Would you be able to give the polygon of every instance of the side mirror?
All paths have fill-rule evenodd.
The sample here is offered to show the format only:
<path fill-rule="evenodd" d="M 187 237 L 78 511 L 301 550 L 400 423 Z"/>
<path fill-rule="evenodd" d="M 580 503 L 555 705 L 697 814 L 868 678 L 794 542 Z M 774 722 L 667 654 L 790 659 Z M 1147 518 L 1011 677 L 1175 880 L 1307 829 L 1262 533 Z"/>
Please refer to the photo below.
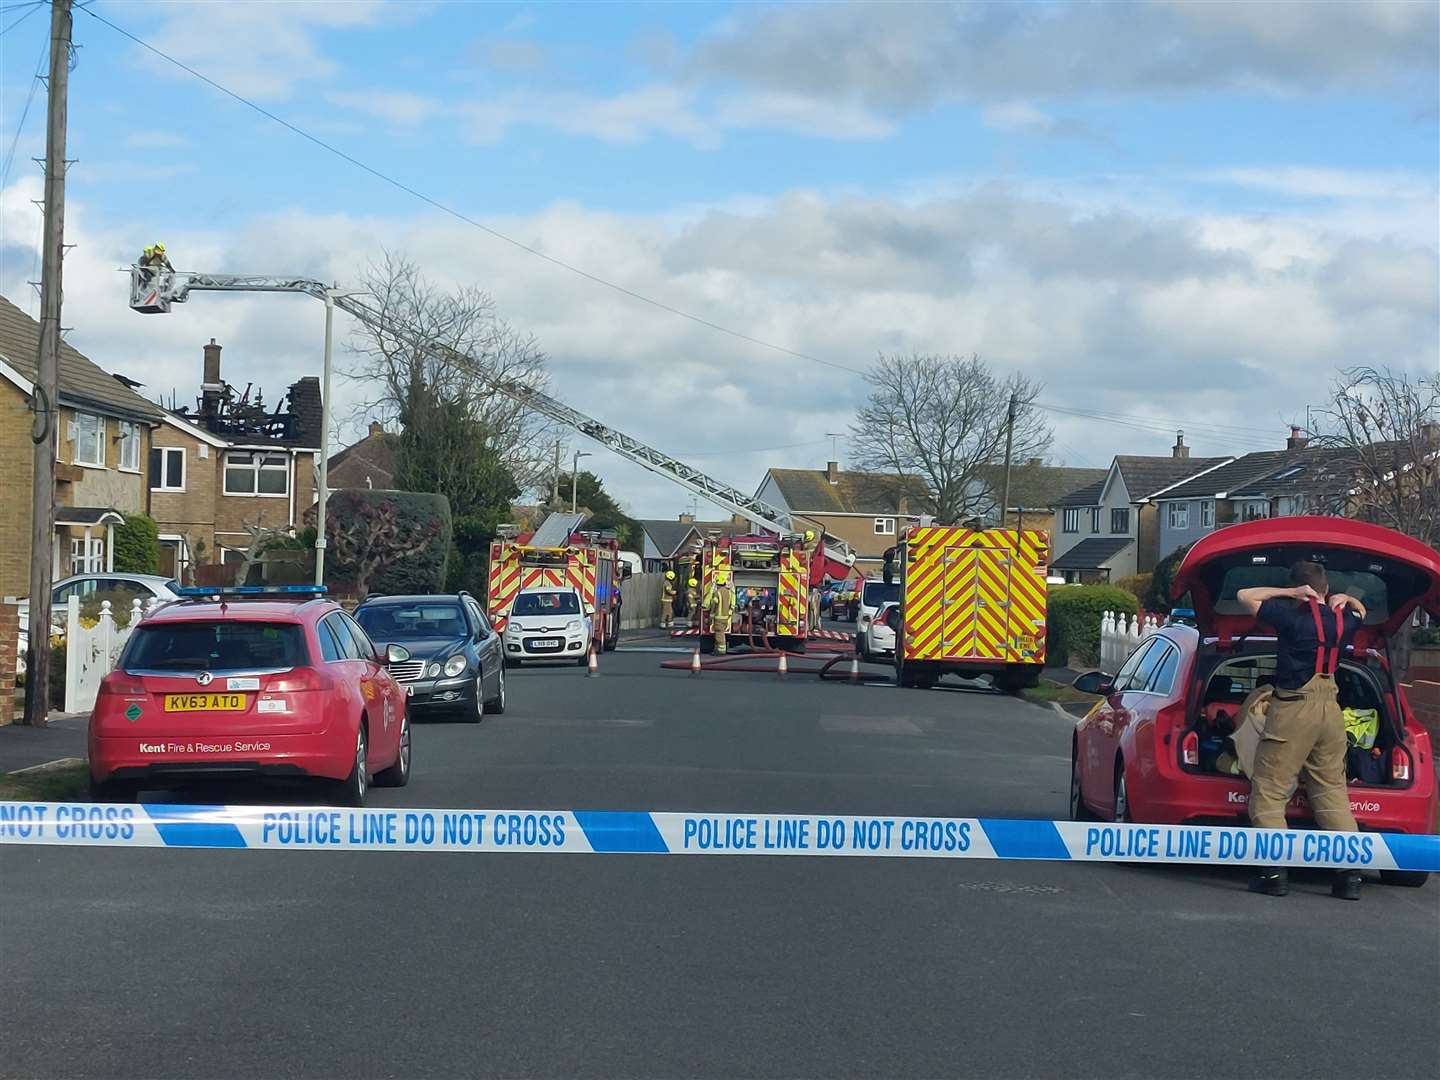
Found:
<path fill-rule="evenodd" d="M 411 654 L 405 647 L 392 643 L 386 646 L 385 657 L 387 664 L 396 664 L 410 659 Z"/>
<path fill-rule="evenodd" d="M 1099 671 L 1090 671 L 1080 675 L 1071 683 L 1075 689 L 1083 693 L 1100 696 L 1108 696 L 1114 689 L 1114 680 L 1112 676 Z"/>
<path fill-rule="evenodd" d="M 622 565 L 621 576 L 623 580 L 631 578 L 633 575 L 633 569 L 630 564 L 627 563 Z"/>

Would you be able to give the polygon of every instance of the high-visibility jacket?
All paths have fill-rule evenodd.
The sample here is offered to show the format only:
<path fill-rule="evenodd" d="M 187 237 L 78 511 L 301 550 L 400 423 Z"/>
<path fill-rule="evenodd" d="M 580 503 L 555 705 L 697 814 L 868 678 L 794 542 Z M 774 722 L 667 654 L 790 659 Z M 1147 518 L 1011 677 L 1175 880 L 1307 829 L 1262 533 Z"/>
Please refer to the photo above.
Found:
<path fill-rule="evenodd" d="M 662 579 L 662 600 L 667 601 L 673 600 L 676 594 L 676 590 L 675 583 L 669 579 Z"/>
<path fill-rule="evenodd" d="M 733 590 L 727 585 L 715 588 L 709 601 L 708 608 L 713 619 L 718 622 L 727 622 L 732 618 L 735 599 Z"/>

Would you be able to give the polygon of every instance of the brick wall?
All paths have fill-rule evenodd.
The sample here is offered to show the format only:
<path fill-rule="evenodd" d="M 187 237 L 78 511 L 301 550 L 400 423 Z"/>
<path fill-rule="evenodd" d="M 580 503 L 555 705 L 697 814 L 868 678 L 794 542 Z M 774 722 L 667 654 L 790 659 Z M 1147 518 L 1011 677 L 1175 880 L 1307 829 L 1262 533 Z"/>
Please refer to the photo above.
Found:
<path fill-rule="evenodd" d="M 274 528 L 284 528 L 291 525 L 291 497 L 228 496 L 223 493 L 223 451 L 221 461 L 215 463 L 214 483 L 215 489 L 214 528 L 218 544 L 243 548 L 249 544 L 250 535 L 246 529 L 247 523 Z M 310 455 L 295 455 L 291 480 L 294 497 L 294 513 L 297 522 L 311 503 L 313 488 Z M 290 451 L 276 451 L 288 457 Z"/>
<path fill-rule="evenodd" d="M 0 378 L 0 475 L 7 478 L 0 522 L 0 596 L 23 596 L 28 593 L 31 514 L 31 477 L 34 465 L 32 444 L 30 440 L 32 417 L 25 395 L 11 383 Z"/>
<path fill-rule="evenodd" d="M 19 622 L 18 607 L 0 601 L 0 726 L 13 723 L 16 709 L 21 703 L 16 691 L 16 675 Z"/>
<path fill-rule="evenodd" d="M 153 443 L 156 447 L 181 448 L 184 452 L 183 490 L 178 492 L 150 491 L 151 513 L 162 535 L 179 535 L 185 537 L 191 558 L 199 565 L 217 561 L 219 556 L 214 537 L 214 519 L 220 450 L 202 442 L 168 424 L 164 424 L 153 432 Z M 203 445 L 207 456 L 199 457 Z"/>

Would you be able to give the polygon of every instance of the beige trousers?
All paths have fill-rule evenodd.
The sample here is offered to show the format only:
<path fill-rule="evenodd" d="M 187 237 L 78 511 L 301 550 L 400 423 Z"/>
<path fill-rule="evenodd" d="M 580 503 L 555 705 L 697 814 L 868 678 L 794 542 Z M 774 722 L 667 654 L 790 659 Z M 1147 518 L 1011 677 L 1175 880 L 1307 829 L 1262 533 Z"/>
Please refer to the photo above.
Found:
<path fill-rule="evenodd" d="M 1316 823 L 1323 829 L 1335 831 L 1357 831 L 1357 824 L 1351 812 L 1345 769 L 1347 743 L 1342 712 L 1338 705 L 1335 678 L 1317 674 L 1299 690 L 1276 689 L 1268 707 L 1263 735 L 1256 751 L 1248 808 L 1251 824 L 1259 828 L 1286 828 L 1285 806 L 1298 777 L 1304 782 Z"/>

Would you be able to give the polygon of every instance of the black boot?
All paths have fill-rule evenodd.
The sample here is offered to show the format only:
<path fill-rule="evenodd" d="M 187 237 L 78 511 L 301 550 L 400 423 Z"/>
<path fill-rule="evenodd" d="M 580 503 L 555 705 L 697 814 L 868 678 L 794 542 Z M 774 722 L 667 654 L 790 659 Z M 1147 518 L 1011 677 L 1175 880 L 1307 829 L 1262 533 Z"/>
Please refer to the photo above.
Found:
<path fill-rule="evenodd" d="M 1250 880 L 1248 886 L 1249 891 L 1278 897 L 1287 895 L 1289 890 L 1288 881 L 1288 871 L 1282 868 L 1278 869 L 1267 869 L 1259 870 Z"/>
<path fill-rule="evenodd" d="M 1354 901 L 1359 899 L 1362 883 L 1362 874 L 1357 871 L 1341 871 L 1336 874 L 1331 890 L 1331 895 L 1335 898 Z"/>

